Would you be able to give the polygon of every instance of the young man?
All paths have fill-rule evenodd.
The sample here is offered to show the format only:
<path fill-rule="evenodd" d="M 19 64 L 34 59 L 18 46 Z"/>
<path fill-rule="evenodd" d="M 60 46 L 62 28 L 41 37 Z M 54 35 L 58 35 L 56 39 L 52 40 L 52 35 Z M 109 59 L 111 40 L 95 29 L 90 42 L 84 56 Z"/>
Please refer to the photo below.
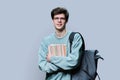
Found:
<path fill-rule="evenodd" d="M 80 57 L 81 59 L 82 51 L 82 47 L 83 47 L 82 45 L 83 43 L 80 35 L 79 34 L 75 34 L 71 49 L 72 49 L 72 51 L 70 54 L 70 49 L 69 36 L 71 32 L 72 31 L 67 31 L 66 28 L 66 24 L 68 21 L 69 15 L 68 11 L 64 8 L 60 7 L 58 7 L 56 8 L 51 11 L 51 15 L 53 23 L 55 28 L 55 32 L 48 36 L 44 38 L 42 42 L 41 43 L 39 51 L 39 66 L 40 70 L 45 71 L 47 73 L 46 78 L 46 80 L 71 80 L 71 70 L 75 68 L 76 68 L 76 67 L 79 62 Z"/>

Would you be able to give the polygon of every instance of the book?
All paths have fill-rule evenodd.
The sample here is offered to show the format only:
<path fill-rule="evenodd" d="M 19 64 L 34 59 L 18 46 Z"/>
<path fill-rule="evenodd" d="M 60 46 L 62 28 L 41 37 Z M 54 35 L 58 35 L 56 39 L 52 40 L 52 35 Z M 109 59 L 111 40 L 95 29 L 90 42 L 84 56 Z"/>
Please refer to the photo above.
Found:
<path fill-rule="evenodd" d="M 66 56 L 66 44 L 50 44 L 48 47 L 48 52 L 54 56 Z"/>

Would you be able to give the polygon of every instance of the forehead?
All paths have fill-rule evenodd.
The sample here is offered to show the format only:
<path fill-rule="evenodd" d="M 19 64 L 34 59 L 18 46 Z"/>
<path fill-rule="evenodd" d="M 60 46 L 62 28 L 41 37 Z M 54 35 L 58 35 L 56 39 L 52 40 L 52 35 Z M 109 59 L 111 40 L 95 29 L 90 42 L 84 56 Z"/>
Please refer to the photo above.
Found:
<path fill-rule="evenodd" d="M 63 14 L 57 14 L 53 16 L 55 17 L 65 17 L 65 14 L 61 13 Z"/>

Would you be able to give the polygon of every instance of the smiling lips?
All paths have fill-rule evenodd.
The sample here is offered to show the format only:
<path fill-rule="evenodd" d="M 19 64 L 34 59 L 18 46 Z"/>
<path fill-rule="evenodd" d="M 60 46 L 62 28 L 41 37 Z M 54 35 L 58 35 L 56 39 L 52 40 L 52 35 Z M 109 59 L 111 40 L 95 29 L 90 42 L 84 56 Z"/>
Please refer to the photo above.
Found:
<path fill-rule="evenodd" d="M 61 26 L 63 24 L 57 24 L 57 26 Z"/>

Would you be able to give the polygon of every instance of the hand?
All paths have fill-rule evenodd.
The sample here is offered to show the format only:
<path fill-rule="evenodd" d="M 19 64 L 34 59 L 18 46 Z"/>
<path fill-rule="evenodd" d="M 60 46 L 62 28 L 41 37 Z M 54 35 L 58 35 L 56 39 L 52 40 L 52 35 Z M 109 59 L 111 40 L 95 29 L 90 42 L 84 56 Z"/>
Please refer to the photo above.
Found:
<path fill-rule="evenodd" d="M 46 57 L 47 61 L 50 62 L 50 57 L 51 59 L 52 55 L 53 54 L 49 53 L 48 54 Z"/>

